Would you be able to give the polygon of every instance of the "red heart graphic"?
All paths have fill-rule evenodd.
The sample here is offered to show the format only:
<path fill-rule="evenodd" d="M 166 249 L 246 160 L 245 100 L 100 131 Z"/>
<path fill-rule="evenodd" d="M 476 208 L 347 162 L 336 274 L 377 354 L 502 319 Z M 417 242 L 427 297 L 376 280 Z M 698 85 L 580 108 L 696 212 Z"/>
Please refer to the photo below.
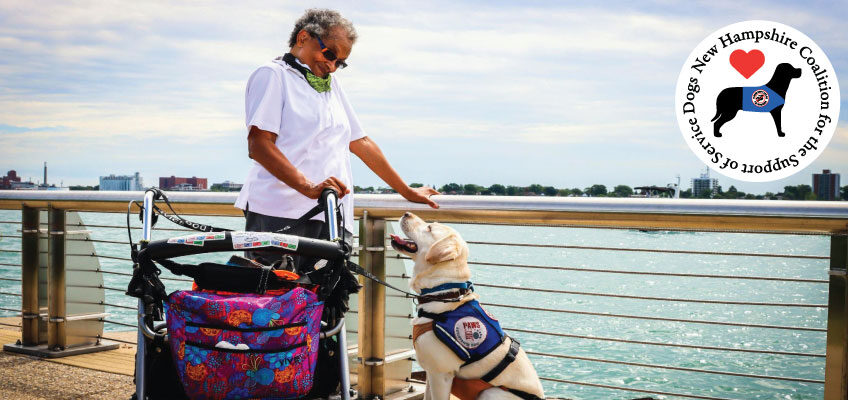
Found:
<path fill-rule="evenodd" d="M 730 64 L 743 76 L 747 79 L 750 77 L 763 66 L 765 59 L 764 54 L 759 50 L 754 49 L 749 52 L 746 52 L 740 49 L 732 52 L 729 59 Z"/>

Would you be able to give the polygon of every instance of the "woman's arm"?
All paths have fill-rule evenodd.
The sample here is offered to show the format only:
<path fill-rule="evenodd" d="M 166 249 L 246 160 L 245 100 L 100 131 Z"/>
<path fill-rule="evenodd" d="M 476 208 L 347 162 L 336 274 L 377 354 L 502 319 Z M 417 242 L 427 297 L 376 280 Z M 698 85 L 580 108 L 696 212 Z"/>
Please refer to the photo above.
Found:
<path fill-rule="evenodd" d="M 438 204 L 430 199 L 431 195 L 439 194 L 439 192 L 429 187 L 412 188 L 408 186 L 389 163 L 376 143 L 367 136 L 349 143 L 350 151 L 358 157 L 376 174 L 391 187 L 409 201 L 419 203 L 423 203 L 427 204 L 433 208 L 439 208 Z"/>

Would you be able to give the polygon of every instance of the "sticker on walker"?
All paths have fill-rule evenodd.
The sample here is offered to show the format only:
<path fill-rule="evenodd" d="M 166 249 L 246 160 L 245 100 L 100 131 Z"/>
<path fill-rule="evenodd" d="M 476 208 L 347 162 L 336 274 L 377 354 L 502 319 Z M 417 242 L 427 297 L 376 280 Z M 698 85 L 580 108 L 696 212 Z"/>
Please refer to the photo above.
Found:
<path fill-rule="evenodd" d="M 794 28 L 775 22 L 752 20 L 726 26 L 709 35 L 696 47 L 685 61 L 677 82 L 675 112 L 683 138 L 697 157 L 713 170 L 731 178 L 751 182 L 770 182 L 793 175 L 811 164 L 824 150 L 834 134 L 840 112 L 840 93 L 836 72 L 825 53 L 808 37 Z"/>
<path fill-rule="evenodd" d="M 205 241 L 214 240 L 222 240 L 226 237 L 225 233 L 221 232 L 214 232 L 216 233 L 199 234 L 173 238 L 168 239 L 167 243 L 172 243 L 189 245 L 198 246 L 203 246 Z"/>
<path fill-rule="evenodd" d="M 298 237 L 290 235 L 266 232 L 233 232 L 231 235 L 234 249 L 238 250 L 265 247 L 279 247 L 288 250 L 295 251 L 298 247 Z"/>
<path fill-rule="evenodd" d="M 454 336 L 462 346 L 469 349 L 473 349 L 481 345 L 485 340 L 487 336 L 487 328 L 479 319 L 470 316 L 466 316 L 457 321 L 454 326 Z"/>

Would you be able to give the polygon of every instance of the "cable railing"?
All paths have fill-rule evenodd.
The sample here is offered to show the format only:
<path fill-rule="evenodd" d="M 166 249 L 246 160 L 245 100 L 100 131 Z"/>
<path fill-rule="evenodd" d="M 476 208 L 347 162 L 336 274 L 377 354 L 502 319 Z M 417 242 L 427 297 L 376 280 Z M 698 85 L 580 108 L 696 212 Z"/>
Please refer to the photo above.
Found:
<path fill-rule="evenodd" d="M 511 243 L 497 242 L 475 241 L 467 241 L 468 244 L 519 247 L 546 248 L 607 251 L 642 252 L 672 254 L 703 255 L 734 256 L 757 257 L 791 258 L 798 259 L 810 259 L 827 260 L 830 256 L 812 255 L 803 255 L 781 254 L 741 252 L 722 252 L 664 249 L 630 248 L 599 246 L 563 245 L 551 244 L 527 243 Z"/>
<path fill-rule="evenodd" d="M 767 228 L 757 229 L 741 227 L 731 228 L 710 228 L 704 227 L 686 228 L 671 226 L 653 227 L 655 226 L 643 226 L 632 224 L 622 224 L 618 223 L 614 225 L 583 223 L 561 223 L 539 222 L 518 222 L 510 220 L 510 222 L 487 222 L 476 219 L 455 219 L 450 222 L 459 225 L 476 225 L 499 226 L 530 227 L 542 228 L 547 227 L 579 229 L 595 229 L 636 231 L 652 233 L 657 232 L 694 233 L 750 234 L 790 235 L 797 236 L 822 236 L 821 232 L 806 230 L 791 230 L 781 229 L 775 230 Z M 662 200 L 663 199 L 651 199 L 651 201 Z M 676 202 L 682 202 L 679 200 L 673 200 Z"/>
<path fill-rule="evenodd" d="M 824 358 L 826 354 L 811 353 L 791 352 L 772 350 L 764 350 L 726 347 L 675 343 L 666 343 L 646 341 L 631 340 L 616 338 L 591 336 L 530 330 L 523 329 L 505 326 L 503 329 L 509 331 L 540 335 L 597 341 L 602 341 L 633 344 L 659 346 L 705 350 L 713 350 L 720 351 L 778 355 Z"/>
<path fill-rule="evenodd" d="M 827 304 L 785 303 L 763 302 L 735 301 L 731 301 L 700 299 L 670 298 L 662 297 L 640 296 L 623 295 L 610 293 L 598 293 L 574 291 L 560 290 L 541 288 L 512 286 L 480 283 L 475 283 L 474 287 L 486 287 L 510 290 L 576 295 L 583 296 L 592 296 L 646 300 L 686 303 L 713 304 L 762 306 L 791 307 L 822 308 L 828 308 Z M 403 279 L 411 279 L 411 276 L 403 275 L 387 275 L 387 277 Z M 791 281 L 809 283 L 809 280 L 793 280 Z M 826 283 L 827 281 L 816 280 L 811 283 Z M 726 279 L 733 279 L 733 276 L 727 276 Z M 409 297 L 408 295 L 396 296 L 399 297 Z"/>
<path fill-rule="evenodd" d="M 625 295 L 608 293 L 598 293 L 538 288 L 520 287 L 503 285 L 485 284 L 476 284 L 477 287 L 485 287 L 541 293 L 547 293 L 566 294 L 582 296 L 595 296 L 626 299 L 660 301 L 667 302 L 709 304 L 735 305 L 791 307 L 827 308 L 827 304 L 786 303 L 762 302 L 738 301 L 713 300 L 701 299 L 677 298 Z"/>
<path fill-rule="evenodd" d="M 618 318 L 651 321 L 673 322 L 731 327 L 757 328 L 817 332 L 827 332 L 827 329 L 811 327 L 774 325 L 751 323 L 743 323 L 723 321 L 716 321 L 681 318 L 676 318 L 660 317 L 602 312 L 594 312 L 575 310 L 522 306 L 493 303 L 483 303 L 487 306 L 505 308 L 526 311 L 540 311 L 544 312 L 581 315 L 609 318 Z"/>
<path fill-rule="evenodd" d="M 829 382 L 826 376 L 796 375 L 786 371 L 762 373 L 749 369 L 743 370 L 693 367 L 675 362 L 640 361 L 629 360 L 625 357 L 611 357 L 607 354 L 588 355 L 566 351 L 546 350 L 538 346 L 546 340 L 582 341 L 620 346 L 636 346 L 683 351 L 706 352 L 720 354 L 785 357 L 819 361 L 823 370 L 824 359 L 831 356 L 831 349 L 824 353 L 824 333 L 829 331 L 821 318 L 813 317 L 782 321 L 769 319 L 773 314 L 764 315 L 762 319 L 735 319 L 716 313 L 721 318 L 711 319 L 690 311 L 684 315 L 662 315 L 651 312 L 638 313 L 639 307 L 620 310 L 616 307 L 604 309 L 600 308 L 620 302 L 697 307 L 719 307 L 724 311 L 738 310 L 738 316 L 744 316 L 745 311 L 771 309 L 798 316 L 807 311 L 827 314 L 833 302 L 817 302 L 821 297 L 794 296 L 781 300 L 772 299 L 764 300 L 744 298 L 747 292 L 723 293 L 721 298 L 711 298 L 692 291 L 683 296 L 668 294 L 628 293 L 612 285 L 603 286 L 609 290 L 575 290 L 536 284 L 515 284 L 506 280 L 492 280 L 493 276 L 510 271 L 539 271 L 546 274 L 603 274 L 613 278 L 620 275 L 629 284 L 635 279 L 684 279 L 688 281 L 704 279 L 717 282 L 738 282 L 742 285 L 782 284 L 814 284 L 812 292 L 826 293 L 828 289 L 820 285 L 833 282 L 834 273 L 826 274 L 828 261 L 834 262 L 832 255 L 791 253 L 787 251 L 750 251 L 731 249 L 724 251 L 678 248 L 652 248 L 648 246 L 612 246 L 604 244 L 570 243 L 545 243 L 526 240 L 519 242 L 466 237 L 467 243 L 472 246 L 471 271 L 482 268 L 488 278 L 474 280 L 479 293 L 486 295 L 480 301 L 485 307 L 501 310 L 512 310 L 520 315 L 540 314 L 538 318 L 546 320 L 548 329 L 517 327 L 515 319 L 505 318 L 501 321 L 506 331 L 519 336 L 528 355 L 537 362 L 544 359 L 583 363 L 584 368 L 595 364 L 600 372 L 607 368 L 601 365 L 615 365 L 630 368 L 633 373 L 643 370 L 662 371 L 666 374 L 714 375 L 753 381 L 780 381 L 787 385 L 802 384 L 820 388 L 813 391 L 820 395 Z M 682 208 L 691 207 L 688 211 L 669 209 L 656 210 L 655 204 L 646 208 L 654 211 L 634 210 L 618 203 L 599 202 L 594 209 L 583 201 L 567 210 L 551 210 L 536 206 L 507 210 L 503 207 L 493 207 L 501 213 L 485 212 L 493 204 L 487 199 L 473 208 L 456 208 L 472 199 L 459 199 L 455 202 L 441 200 L 442 210 L 434 211 L 406 205 L 399 201 L 373 201 L 366 195 L 363 202 L 357 195 L 357 214 L 362 215 L 363 208 L 368 211 L 367 218 L 395 218 L 408 208 L 429 220 L 438 220 L 451 224 L 459 224 L 458 229 L 465 238 L 464 224 L 532 228 L 537 227 L 588 228 L 649 233 L 660 231 L 674 232 L 787 234 L 830 237 L 832 241 L 838 242 L 847 224 L 848 214 L 845 205 L 815 204 L 808 208 L 794 202 L 773 207 L 759 202 L 753 207 L 737 204 L 738 210 L 732 214 L 718 201 L 708 201 L 709 206 L 699 213 L 689 202 Z M 712 258 L 724 263 L 743 265 L 746 259 L 791 263 L 796 262 L 819 266 L 821 274 L 798 273 L 790 269 L 767 269 L 767 274 L 757 273 L 756 269 L 736 268 L 716 269 L 705 273 L 684 268 L 672 272 L 646 268 L 644 263 L 596 263 L 592 266 L 566 259 L 552 259 L 554 265 L 529 260 L 521 262 L 479 255 L 487 248 L 513 249 L 517 252 L 534 251 L 565 251 L 592 254 L 641 254 L 652 257 L 671 255 L 678 257 L 701 257 L 707 266 Z M 687 326 L 694 332 L 711 327 L 738 330 L 755 339 L 759 332 L 784 331 L 792 335 L 807 335 L 817 344 L 807 348 L 779 348 L 780 342 L 741 340 L 735 344 L 690 343 L 652 338 L 635 338 L 629 335 L 597 335 L 593 333 L 566 332 L 575 326 L 572 320 L 565 326 L 555 323 L 565 315 L 586 319 L 584 323 L 603 325 L 610 321 L 636 321 Z M 607 390 L 599 393 L 631 392 L 699 399 L 719 399 L 730 394 L 714 395 L 688 387 L 677 390 L 645 388 L 583 379 L 565 378 L 570 375 L 551 374 L 551 370 L 540 370 L 539 375 L 548 390 L 555 384 L 558 389 L 552 394 L 568 396 L 569 391 L 561 391 L 568 387 Z M 541 306 L 513 301 L 524 296 L 544 296 L 568 299 L 572 306 L 552 305 L 558 302 L 551 300 Z M 101 253 L 98 247 L 98 254 L 72 254 L 73 257 L 93 257 L 114 262 L 132 262 L 123 251 Z M 736 218 L 724 227 L 717 227 L 702 217 L 711 213 Z M 97 272 L 123 279 L 132 276 L 127 272 L 120 272 L 103 266 Z M 104 318 L 102 322 L 117 328 L 131 328 L 135 325 L 112 318 Z M 126 241 L 99 238 L 87 240 L 100 245 L 128 245 Z M 125 226 L 99 223 L 95 225 L 84 224 L 85 228 L 126 229 Z M 117 312 L 136 308 L 107 301 L 103 304 Z M 386 312 L 385 318 L 413 320 L 414 315 Z M 123 286 L 112 283 L 101 288 L 108 292 L 124 292 Z M 384 256 L 403 260 L 411 266 L 409 258 L 384 250 Z M 409 297 L 386 290 L 385 297 L 389 300 Z M 581 220 L 579 213 L 598 213 L 599 218 Z M 386 278 L 409 279 L 408 274 L 386 274 Z M 13 256 L 21 250 L 2 248 L 0 252 Z M 188 283 L 192 280 L 162 276 L 162 279 Z M 523 222 L 507 213 L 516 210 L 525 218 Z M 19 263 L 3 262 L 0 266 L 20 267 Z M 156 230 L 186 231 L 184 229 L 157 227 Z M 675 237 L 665 237 L 661 243 L 674 243 Z M 640 224 L 634 223 L 633 215 L 640 216 Z M 0 226 L 5 223 L 21 224 L 16 221 L 0 221 Z M 735 394 L 728 398 L 747 398 L 741 394 Z M 20 239 L 14 235 L 3 235 L 3 238 Z M 183 201 L 184 206 L 190 208 L 191 201 Z M 354 310 L 349 314 L 364 315 Z M 556 282 L 553 277 L 544 282 Z M 588 307 L 574 307 L 586 303 Z M 548 360 L 539 365 L 549 365 Z M 813 220 L 807 224 L 801 220 Z M 654 311 L 649 307 L 644 311 Z"/>
<path fill-rule="evenodd" d="M 665 369 L 670 370 L 711 374 L 759 379 L 777 380 L 793 382 L 824 384 L 824 380 L 811 379 L 791 377 L 785 377 L 755 374 L 741 373 L 726 371 L 716 371 L 699 368 L 692 368 L 663 365 L 616 360 L 612 360 L 590 357 L 584 357 L 569 355 L 545 353 L 533 351 L 525 351 L 529 355 L 533 355 L 566 359 L 587 361 L 599 363 L 613 364 L 639 367 Z"/>
<path fill-rule="evenodd" d="M 468 261 L 473 265 L 496 266 L 515 268 L 520 268 L 584 272 L 637 275 L 672 277 L 699 278 L 713 278 L 722 279 L 745 280 L 809 283 L 829 283 L 829 280 L 817 279 L 791 278 L 756 276 L 705 274 L 680 273 L 649 271 L 626 270 L 604 269 L 573 267 L 538 265 L 507 263 L 498 263 L 474 261 Z"/>
<path fill-rule="evenodd" d="M 572 359 L 606 363 L 617 363 L 625 365 L 686 371 L 706 373 L 724 374 L 732 376 L 742 376 L 761 379 L 780 379 L 799 382 L 816 383 L 823 383 L 823 381 L 798 378 L 788 378 L 749 374 L 741 374 L 729 372 L 713 371 L 640 363 L 630 363 L 621 361 L 609 360 L 587 357 L 581 357 L 534 352 L 530 351 L 528 354 L 541 356 Z M 660 345 L 729 351 L 744 351 L 778 355 L 799 355 L 824 357 L 822 355 L 769 351 L 760 351 L 744 349 L 733 349 L 703 346 L 692 346 L 630 341 L 620 339 L 602 338 L 592 338 L 583 336 L 582 338 L 598 340 L 609 340 L 621 342 Z M 545 289 L 537 288 L 519 288 L 497 285 L 477 284 L 478 287 L 487 287 L 505 289 L 539 291 L 545 291 Z M 103 322 L 124 327 L 135 327 L 135 325 L 104 319 Z M 509 330 L 537 334 L 558 335 L 548 332 L 539 332 L 506 328 Z M 398 315 L 388 314 L 387 317 L 411 319 L 412 315 Z M 562 291 L 551 291 L 560 294 L 588 294 L 578 292 Z M 121 292 L 125 289 L 97 286 L 107 290 Z M 664 299 L 652 298 L 653 300 L 676 301 L 686 301 L 681 299 Z M 111 304 L 105 304 L 111 307 L 119 307 L 129 309 L 134 308 Z M 559 336 L 566 337 L 581 338 L 577 335 L 565 335 L 559 334 Z M 97 257 L 93 254 L 81 254 L 73 256 L 84 256 Z M 128 260 L 122 257 L 106 257 L 105 258 Z M 406 274 L 398 276 L 390 276 L 388 277 L 407 278 Z M 112 272 L 119 275 L 131 276 L 131 274 Z M 755 303 L 740 303 L 748 305 L 758 305 Z M 89 287 L 81 284 L 74 287 Z M 615 297 L 628 297 L 611 295 Z M 608 387 L 615 388 L 613 385 Z"/>
<path fill-rule="evenodd" d="M 527 354 L 543 356 L 583 360 L 598 362 L 618 363 L 616 361 L 585 357 L 580 357 L 542 353 L 531 352 Z M 635 363 L 619 362 L 625 365 L 682 370 L 721 374 L 721 371 L 704 371 L 693 369 L 683 369 L 675 367 L 656 365 L 641 363 Z M 477 284 L 478 287 L 487 287 L 504 289 L 538 291 L 546 291 L 546 289 L 536 288 L 519 288 L 500 285 L 481 284 Z M 748 349 L 732 349 L 703 346 L 693 346 L 679 345 L 676 347 L 686 347 L 702 349 L 709 349 L 727 351 L 739 350 L 744 351 Z M 768 351 L 748 351 L 751 352 L 758 352 L 767 354 L 790 355 L 798 355 L 803 354 L 807 356 L 818 356 L 801 353 L 795 353 Z M 612 340 L 620 342 L 648 344 L 652 344 L 657 345 L 657 343 L 628 341 L 619 339 L 601 338 L 591 338 L 597 340 Z M 124 327 L 135 327 L 135 325 L 104 319 L 103 322 Z M 586 293 L 567 291 L 550 291 L 550 292 L 562 294 L 593 295 L 599 295 Z M 741 376 L 770 379 L 782 379 L 779 377 L 772 377 L 749 374 L 741 374 Z M 400 318 L 411 319 L 412 315 L 398 315 L 388 314 L 387 317 L 392 318 Z M 671 299 L 651 298 L 652 300 L 669 301 L 685 301 L 685 299 Z M 123 257 L 119 257 L 101 256 L 105 258 L 127 261 L 130 259 Z M 819 383 L 819 380 L 812 380 L 796 379 L 795 381 L 811 383 Z M 99 286 L 107 290 L 122 292 L 124 289 L 105 287 Z M 127 276 L 131 276 L 131 274 L 106 271 L 101 272 Z M 95 254 L 72 254 L 72 256 L 81 256 L 98 257 Z M 123 307 L 127 309 L 132 309 L 134 308 L 118 305 L 106 304 L 111 307 Z M 394 276 L 389 275 L 389 277 L 408 278 L 405 274 L 404 275 Z M 549 332 L 532 332 L 537 334 L 545 334 L 552 335 Z M 564 337 L 580 337 L 577 335 L 561 335 Z M 627 296 L 613 295 L 609 295 L 614 297 L 627 298 Z M 518 330 L 507 328 L 508 330 L 517 331 L 531 332 L 526 330 Z M 759 305 L 756 303 L 743 303 L 737 304 L 754 305 Z M 740 376 L 740 374 L 726 373 L 732 376 Z M 389 295 L 388 297 L 405 297 L 403 296 Z M 120 242 L 114 244 L 126 244 L 126 242 Z M 81 284 L 76 287 L 86 287 Z M 476 244 L 487 244 L 481 243 L 469 242 Z M 786 378 L 790 381 L 794 378 Z M 694 303 L 698 300 L 692 300 Z M 818 355 L 820 358 L 824 355 Z M 610 388 L 616 388 L 611 385 Z M 696 396 L 691 398 L 700 398 Z"/>

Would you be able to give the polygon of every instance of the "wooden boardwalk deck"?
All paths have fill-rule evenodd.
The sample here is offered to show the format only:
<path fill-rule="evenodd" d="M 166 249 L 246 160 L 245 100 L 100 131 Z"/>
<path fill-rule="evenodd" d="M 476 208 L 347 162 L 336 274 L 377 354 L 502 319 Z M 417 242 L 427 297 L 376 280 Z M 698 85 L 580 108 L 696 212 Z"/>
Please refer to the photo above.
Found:
<path fill-rule="evenodd" d="M 54 399 L 58 398 L 91 399 L 128 399 L 134 390 L 132 379 L 134 368 L 135 345 L 121 344 L 119 349 L 53 359 L 44 359 L 0 351 L 0 399 Z M 0 328 L 0 344 L 14 343 L 20 339 L 21 332 L 11 325 L 19 323 L 19 319 L 3 318 Z M 403 391 L 387 396 L 387 400 L 415 400 L 423 397 L 423 385 L 413 383 L 414 391 Z M 106 339 L 112 338 L 131 342 L 135 340 L 136 331 L 130 332 L 111 332 L 106 334 Z"/>
<path fill-rule="evenodd" d="M 43 359 L 43 361 L 51 362 L 117 374 L 132 376 L 134 371 L 135 345 L 122 344 L 118 349 L 61 358 L 49 359 Z M 0 329 L 0 344 L 14 343 L 20 339 L 20 332 L 10 329 Z M 119 336 L 122 338 L 129 335 L 124 334 L 108 335 L 106 336 Z"/>

